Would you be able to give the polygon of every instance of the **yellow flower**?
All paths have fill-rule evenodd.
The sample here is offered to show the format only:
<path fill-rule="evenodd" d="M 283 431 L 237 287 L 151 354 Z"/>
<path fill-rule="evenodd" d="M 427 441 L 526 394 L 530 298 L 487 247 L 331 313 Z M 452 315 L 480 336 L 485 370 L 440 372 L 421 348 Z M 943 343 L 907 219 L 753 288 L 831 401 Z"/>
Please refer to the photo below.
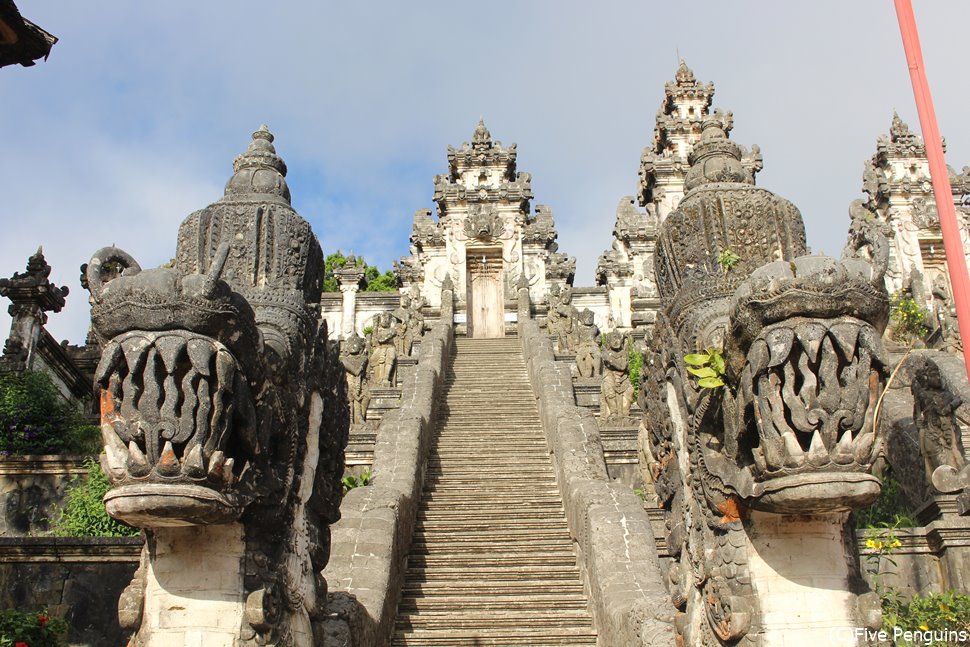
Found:
<path fill-rule="evenodd" d="M 926 623 L 919 625 L 919 628 L 924 631 L 929 631 L 929 627 Z"/>

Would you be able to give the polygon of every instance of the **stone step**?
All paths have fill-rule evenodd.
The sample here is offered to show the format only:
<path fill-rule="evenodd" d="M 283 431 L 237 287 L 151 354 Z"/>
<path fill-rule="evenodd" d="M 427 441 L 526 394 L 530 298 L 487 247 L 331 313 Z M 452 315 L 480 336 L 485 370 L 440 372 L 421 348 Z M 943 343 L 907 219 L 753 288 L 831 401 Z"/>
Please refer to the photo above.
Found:
<path fill-rule="evenodd" d="M 515 645 L 519 647 L 595 645 L 596 638 L 556 479 L 517 338 L 497 340 L 458 339 L 451 369 L 445 373 L 445 396 L 438 413 L 438 427 L 432 444 L 392 645 L 406 646 Z"/>

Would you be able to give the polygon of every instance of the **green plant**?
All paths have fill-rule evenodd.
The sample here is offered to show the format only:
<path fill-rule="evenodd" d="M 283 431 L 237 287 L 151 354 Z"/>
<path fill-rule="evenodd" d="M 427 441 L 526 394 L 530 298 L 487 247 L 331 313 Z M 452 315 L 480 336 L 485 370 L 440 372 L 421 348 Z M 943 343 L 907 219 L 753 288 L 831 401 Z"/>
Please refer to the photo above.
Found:
<path fill-rule="evenodd" d="M 0 647 L 58 647 L 64 644 L 68 628 L 66 621 L 61 618 L 51 616 L 47 609 L 37 612 L 24 612 L 10 609 L 0 611 Z"/>
<path fill-rule="evenodd" d="M 719 265 L 725 273 L 734 268 L 741 259 L 739 255 L 729 248 L 725 248 L 719 253 L 717 261 Z"/>
<path fill-rule="evenodd" d="M 883 617 L 884 627 L 893 627 L 895 633 L 913 632 L 913 642 L 904 642 L 899 644 L 970 645 L 970 595 L 962 594 L 950 590 L 939 593 L 931 593 L 924 597 L 916 595 L 908 603 L 893 595 L 883 597 Z M 928 632 L 932 632 L 930 642 L 926 640 Z M 915 632 L 924 632 L 923 636 Z"/>
<path fill-rule="evenodd" d="M 137 535 L 139 531 L 108 516 L 102 501 L 105 494 L 110 488 L 110 482 L 96 460 L 90 458 L 85 461 L 84 465 L 88 472 L 86 476 L 74 476 L 67 491 L 65 506 L 51 522 L 52 535 L 77 537 L 92 536 L 120 537 Z"/>
<path fill-rule="evenodd" d="M 348 475 L 343 477 L 341 481 L 342 483 L 344 493 L 356 488 L 366 486 L 371 483 L 373 476 L 372 472 L 369 470 L 357 475 Z"/>
<path fill-rule="evenodd" d="M 697 384 L 702 388 L 716 389 L 726 386 L 725 378 L 726 364 L 720 349 L 710 347 L 703 353 L 695 353 L 684 356 L 685 363 L 689 365 L 686 370 L 698 378 Z"/>
<path fill-rule="evenodd" d="M 100 434 L 97 428 L 84 424 L 75 408 L 64 400 L 48 375 L 37 370 L 0 374 L 0 454 L 7 455 L 73 453 L 85 453 L 99 450 L 98 438 Z"/>
<path fill-rule="evenodd" d="M 855 515 L 856 528 L 860 529 L 877 528 L 884 524 L 891 524 L 898 528 L 918 526 L 916 522 L 908 513 L 903 501 L 898 482 L 891 467 L 887 467 L 882 474 L 882 488 L 879 498 L 870 506 L 857 511 Z"/>
<path fill-rule="evenodd" d="M 644 359 L 642 353 L 636 350 L 632 340 L 628 340 L 628 372 L 630 381 L 635 393 L 638 391 L 640 378 Z"/>
<path fill-rule="evenodd" d="M 892 295 L 890 303 L 890 317 L 893 323 L 892 337 L 897 341 L 905 343 L 911 343 L 925 336 L 929 332 L 926 323 L 928 316 L 928 312 L 926 308 L 918 303 L 907 291 L 903 290 Z"/>

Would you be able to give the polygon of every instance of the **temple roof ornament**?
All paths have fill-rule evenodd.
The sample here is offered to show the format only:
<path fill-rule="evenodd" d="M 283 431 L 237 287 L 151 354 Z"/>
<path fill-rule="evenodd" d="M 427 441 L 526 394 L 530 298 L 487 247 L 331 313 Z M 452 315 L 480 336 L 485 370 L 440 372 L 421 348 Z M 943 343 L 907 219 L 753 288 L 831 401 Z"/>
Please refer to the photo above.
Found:
<path fill-rule="evenodd" d="M 481 117 L 472 137 L 472 147 L 477 150 L 488 149 L 492 147 L 492 141 L 490 132 L 485 125 L 482 117 Z"/>
<path fill-rule="evenodd" d="M 0 296 L 6 297 L 12 301 L 11 312 L 16 308 L 27 305 L 36 307 L 43 311 L 59 312 L 64 307 L 69 290 L 66 286 L 58 287 L 49 281 L 49 276 L 52 268 L 48 265 L 44 256 L 42 247 L 39 247 L 36 253 L 29 258 L 24 273 L 14 273 L 13 277 L 0 279 Z"/>
<path fill-rule="evenodd" d="M 225 196 L 242 197 L 255 193 L 259 199 L 265 199 L 266 195 L 278 196 L 290 204 L 290 192 L 285 180 L 287 169 L 285 162 L 278 156 L 273 145 L 274 137 L 265 124 L 261 125 L 257 131 L 252 134 L 252 139 L 246 151 L 235 158 L 233 165 L 235 173 L 226 184 Z"/>
<path fill-rule="evenodd" d="M 680 58 L 679 66 L 675 74 L 675 79 L 678 86 L 696 85 L 696 77 L 691 69 L 686 64 L 685 60 Z"/>

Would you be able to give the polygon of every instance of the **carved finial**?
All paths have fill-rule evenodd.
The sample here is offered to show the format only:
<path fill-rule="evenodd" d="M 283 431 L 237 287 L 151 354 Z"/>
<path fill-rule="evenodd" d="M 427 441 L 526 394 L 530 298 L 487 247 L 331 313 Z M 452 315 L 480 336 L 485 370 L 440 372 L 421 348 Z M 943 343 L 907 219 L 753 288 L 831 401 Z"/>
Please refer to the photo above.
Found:
<path fill-rule="evenodd" d="M 704 119 L 701 139 L 690 154 L 688 160 L 691 166 L 685 179 L 685 187 L 688 191 L 703 184 L 715 182 L 729 182 L 753 184 L 753 179 L 744 169 L 741 163 L 742 151 L 740 147 L 729 139 L 727 135 L 733 125 L 733 114 L 717 110 Z"/>
<path fill-rule="evenodd" d="M 235 173 L 226 186 L 225 195 L 256 194 L 270 194 L 279 196 L 289 202 L 290 194 L 284 178 L 287 172 L 286 164 L 276 152 L 273 142 L 275 138 L 264 123 L 252 135 L 252 139 L 246 151 L 235 158 L 233 168 Z"/>
<path fill-rule="evenodd" d="M 678 85 L 684 86 L 687 85 L 692 85 L 696 83 L 696 78 L 693 72 L 686 64 L 682 57 L 680 60 L 679 66 L 675 74 L 675 79 Z"/>
<path fill-rule="evenodd" d="M 492 144 L 491 136 L 489 131 L 486 127 L 484 123 L 483 117 L 481 117 L 473 134 L 472 141 L 473 146 L 481 146 L 486 148 L 490 148 Z"/>
<path fill-rule="evenodd" d="M 907 124 L 903 121 L 894 109 L 890 132 L 893 142 L 901 137 L 910 135 L 911 132 Z"/>

